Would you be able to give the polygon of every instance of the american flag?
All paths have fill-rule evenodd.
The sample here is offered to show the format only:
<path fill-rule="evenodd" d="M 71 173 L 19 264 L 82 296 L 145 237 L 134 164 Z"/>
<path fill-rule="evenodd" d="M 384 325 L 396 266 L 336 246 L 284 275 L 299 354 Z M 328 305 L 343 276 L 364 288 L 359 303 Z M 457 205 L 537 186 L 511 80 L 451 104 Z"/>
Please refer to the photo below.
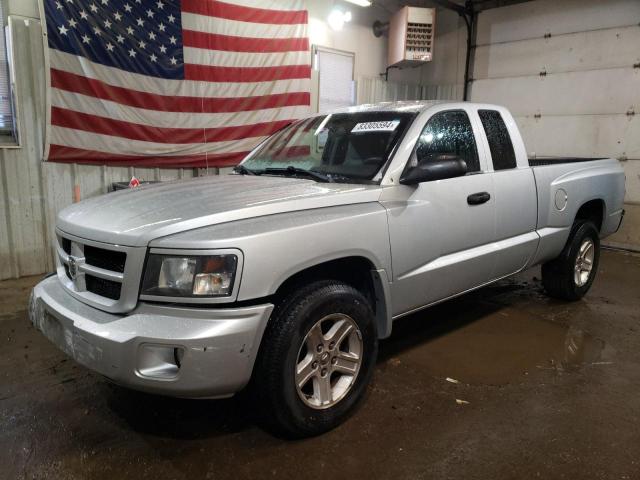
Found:
<path fill-rule="evenodd" d="M 308 113 L 310 101 L 310 57 L 307 33 L 308 14 L 300 0 L 44 0 L 49 50 L 50 82 L 50 110 L 45 158 L 52 161 L 146 166 L 226 166 L 235 164 L 267 136 Z"/>

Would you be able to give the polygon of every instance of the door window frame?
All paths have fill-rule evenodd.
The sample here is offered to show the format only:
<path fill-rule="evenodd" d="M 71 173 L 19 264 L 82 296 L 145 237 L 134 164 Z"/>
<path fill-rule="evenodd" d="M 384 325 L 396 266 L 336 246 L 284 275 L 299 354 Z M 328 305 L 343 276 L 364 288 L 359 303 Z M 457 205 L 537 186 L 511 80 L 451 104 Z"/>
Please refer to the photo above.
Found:
<path fill-rule="evenodd" d="M 487 157 L 492 171 L 495 173 L 514 170 L 519 168 L 518 159 L 515 148 L 512 132 L 509 127 L 502 112 L 497 108 L 492 108 L 488 106 L 486 107 L 478 107 L 475 109 L 475 113 L 482 128 L 483 138 L 483 142 L 486 143 Z M 493 112 L 497 113 L 504 126 L 508 136 L 511 149 L 513 153 L 514 163 L 512 167 L 496 169 L 494 161 L 488 134 L 481 119 L 480 114 L 481 111 Z"/>
<path fill-rule="evenodd" d="M 488 145 L 478 116 L 475 107 L 464 103 L 444 103 L 440 105 L 436 104 L 419 113 L 407 132 L 404 139 L 398 148 L 396 155 L 389 164 L 381 182 L 381 186 L 390 185 L 398 185 L 401 177 L 409 163 L 411 157 L 420 135 L 431 117 L 441 112 L 453 110 L 462 110 L 468 115 L 476 143 L 480 165 L 480 171 L 471 176 L 488 173 L 492 173 L 493 169 L 488 154 Z"/>
<path fill-rule="evenodd" d="M 527 154 L 523 147 L 521 134 L 510 112 L 503 107 L 491 104 L 476 104 L 467 107 L 467 111 L 473 116 L 473 121 L 477 127 L 476 139 L 483 149 L 483 154 L 486 164 L 486 173 L 500 174 L 516 170 L 529 168 L 528 160 L 522 164 L 522 158 L 527 159 Z M 508 131 L 514 151 L 516 162 L 515 168 L 496 170 L 494 169 L 489 142 L 478 112 L 480 110 L 493 110 L 499 113 Z"/>
<path fill-rule="evenodd" d="M 472 176 L 491 173 L 492 169 L 490 170 L 486 167 L 489 167 L 484 144 L 479 136 L 479 132 L 477 123 L 479 119 L 477 112 L 461 106 L 456 108 L 449 107 L 433 112 L 424 122 L 420 122 L 422 126 L 416 138 L 409 155 L 406 161 L 401 175 L 406 174 L 412 167 L 410 164 L 417 150 L 419 141 L 422 134 L 431 120 L 437 115 L 452 112 L 462 112 L 467 115 L 476 147 L 476 152 L 480 169 L 478 171 L 468 172 L 465 176 Z M 457 179 L 462 177 L 453 177 Z"/>

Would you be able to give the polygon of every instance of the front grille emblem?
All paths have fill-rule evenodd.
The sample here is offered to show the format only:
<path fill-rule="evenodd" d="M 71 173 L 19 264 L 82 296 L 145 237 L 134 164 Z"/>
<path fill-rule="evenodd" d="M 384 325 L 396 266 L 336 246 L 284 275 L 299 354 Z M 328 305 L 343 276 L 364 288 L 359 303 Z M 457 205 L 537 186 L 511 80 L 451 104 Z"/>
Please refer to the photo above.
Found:
<path fill-rule="evenodd" d="M 78 273 L 78 261 L 77 257 L 69 256 L 68 262 L 69 274 L 72 280 L 76 280 Z"/>

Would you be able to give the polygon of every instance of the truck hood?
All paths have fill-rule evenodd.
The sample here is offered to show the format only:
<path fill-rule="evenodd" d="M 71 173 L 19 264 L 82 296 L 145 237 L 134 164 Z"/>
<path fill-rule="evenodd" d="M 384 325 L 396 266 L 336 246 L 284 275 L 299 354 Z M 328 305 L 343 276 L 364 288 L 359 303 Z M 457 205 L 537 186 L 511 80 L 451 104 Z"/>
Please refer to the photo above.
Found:
<path fill-rule="evenodd" d="M 82 201 L 59 212 L 57 226 L 62 231 L 79 237 L 107 243 L 131 246 L 146 246 L 151 240 L 181 232 L 207 226 L 260 216 L 310 209 L 377 201 L 381 190 L 381 186 L 337 183 L 318 183 L 312 180 L 280 177 L 236 175 L 202 177 L 141 187 L 111 193 Z"/>

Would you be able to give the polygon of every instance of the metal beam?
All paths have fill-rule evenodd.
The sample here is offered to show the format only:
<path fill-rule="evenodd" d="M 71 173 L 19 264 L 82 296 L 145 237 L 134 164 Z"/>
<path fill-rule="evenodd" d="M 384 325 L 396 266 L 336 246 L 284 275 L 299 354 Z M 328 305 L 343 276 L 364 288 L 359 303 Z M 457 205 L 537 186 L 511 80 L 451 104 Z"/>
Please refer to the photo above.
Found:
<path fill-rule="evenodd" d="M 464 15 L 464 14 L 468 13 L 466 7 L 449 0 L 431 0 L 431 2 L 436 4 L 444 8 L 455 11 L 460 15 Z"/>
<path fill-rule="evenodd" d="M 475 49 L 477 30 L 477 24 L 478 14 L 473 11 L 467 15 L 461 15 L 465 22 L 467 30 L 466 49 L 464 81 L 463 100 L 468 102 L 470 94 L 469 87 L 472 80 L 471 73 L 475 59 Z"/>
<path fill-rule="evenodd" d="M 467 33 L 464 84 L 463 100 L 468 102 L 469 92 L 469 86 L 471 79 L 470 73 L 471 65 L 473 61 L 472 54 L 474 50 L 477 16 L 477 12 L 475 10 L 473 0 L 466 0 L 464 6 L 453 2 L 449 0 L 430 0 L 434 3 L 444 8 L 455 11 L 465 22 Z"/>
<path fill-rule="evenodd" d="M 521 3 L 532 1 L 533 0 L 473 0 L 474 11 L 478 12 L 490 9 L 504 7 Z"/>

